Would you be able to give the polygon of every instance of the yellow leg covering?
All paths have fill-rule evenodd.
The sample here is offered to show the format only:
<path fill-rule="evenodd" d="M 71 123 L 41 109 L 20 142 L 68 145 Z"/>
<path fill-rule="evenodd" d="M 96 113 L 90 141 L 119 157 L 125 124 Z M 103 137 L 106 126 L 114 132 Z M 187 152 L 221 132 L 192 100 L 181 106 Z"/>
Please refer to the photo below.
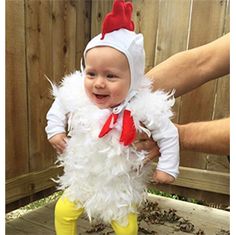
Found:
<path fill-rule="evenodd" d="M 77 235 L 77 221 L 79 217 L 80 216 L 81 216 L 84 211 L 83 207 L 78 209 L 74 203 L 65 198 L 60 198 L 57 202 L 55 209 L 55 222 L 56 234 L 59 235 Z"/>
<path fill-rule="evenodd" d="M 111 225 L 113 229 L 114 230 L 116 235 L 136 235 L 138 234 L 138 230 L 137 215 L 133 213 L 130 213 L 128 216 L 128 225 L 124 227 L 124 226 L 119 225 L 116 221 L 112 221 Z"/>

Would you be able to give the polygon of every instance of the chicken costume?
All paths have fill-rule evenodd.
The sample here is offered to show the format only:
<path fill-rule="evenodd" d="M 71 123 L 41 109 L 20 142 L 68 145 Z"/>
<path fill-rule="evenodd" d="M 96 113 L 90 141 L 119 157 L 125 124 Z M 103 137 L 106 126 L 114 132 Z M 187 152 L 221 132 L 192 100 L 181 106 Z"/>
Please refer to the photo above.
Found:
<path fill-rule="evenodd" d="M 131 83 L 128 95 L 122 103 L 114 108 L 100 109 L 91 102 L 86 94 L 84 86 L 84 71 L 76 72 L 65 77 L 59 87 L 53 84 L 53 93 L 55 100 L 47 115 L 48 124 L 46 128 L 48 139 L 56 134 L 65 132 L 65 127 L 68 123 L 69 138 L 65 152 L 58 156 L 59 165 L 64 167 L 64 174 L 58 179 L 59 187 L 65 191 L 63 196 L 75 204 L 77 208 L 83 208 L 89 218 L 101 219 L 105 223 L 116 221 L 125 226 L 129 223 L 128 214 L 137 212 L 137 207 L 142 201 L 146 194 L 146 170 L 143 166 L 143 161 L 147 153 L 136 151 L 132 144 L 137 131 L 144 131 L 152 136 L 160 148 L 161 155 L 156 169 L 166 172 L 174 177 L 178 176 L 179 154 L 178 131 L 170 120 L 172 113 L 171 108 L 174 103 L 173 94 L 169 94 L 162 91 L 151 92 L 151 82 L 144 77 L 145 57 L 143 45 L 143 35 L 133 32 L 134 25 L 131 20 L 132 4 L 126 3 L 122 0 L 114 0 L 113 11 L 107 15 L 103 24 L 102 33 L 93 38 L 88 44 L 84 52 L 84 58 L 88 50 L 100 46 L 108 46 L 116 49 L 124 54 L 128 60 L 131 76 Z M 144 128 L 141 123 L 145 124 Z"/>

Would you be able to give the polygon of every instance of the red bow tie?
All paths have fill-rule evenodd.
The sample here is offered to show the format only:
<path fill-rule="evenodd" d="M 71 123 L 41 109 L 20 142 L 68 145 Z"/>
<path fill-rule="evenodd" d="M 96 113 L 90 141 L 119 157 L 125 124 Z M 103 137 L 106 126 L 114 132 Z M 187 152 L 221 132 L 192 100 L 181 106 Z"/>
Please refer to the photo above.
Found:
<path fill-rule="evenodd" d="M 126 146 L 131 144 L 135 138 L 136 134 L 136 131 L 134 123 L 133 118 L 130 111 L 125 109 L 123 115 L 123 119 L 121 136 L 120 137 L 120 143 L 123 143 L 125 147 Z M 113 126 L 116 124 L 118 117 L 119 114 L 116 114 L 112 113 L 108 118 L 102 128 L 98 137 L 100 138 L 107 134 L 111 129 L 112 131 Z"/>

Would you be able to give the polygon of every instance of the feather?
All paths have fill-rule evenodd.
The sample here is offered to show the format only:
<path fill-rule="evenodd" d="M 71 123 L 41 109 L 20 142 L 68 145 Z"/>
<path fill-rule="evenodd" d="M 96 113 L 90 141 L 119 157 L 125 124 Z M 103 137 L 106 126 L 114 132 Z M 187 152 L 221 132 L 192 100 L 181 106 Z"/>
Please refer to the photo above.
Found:
<path fill-rule="evenodd" d="M 52 95 L 55 97 L 58 95 L 58 87 L 55 85 L 57 84 L 55 84 L 50 80 L 46 74 L 44 74 L 44 76 L 50 84 L 51 85 L 51 89 L 50 90 Z"/>

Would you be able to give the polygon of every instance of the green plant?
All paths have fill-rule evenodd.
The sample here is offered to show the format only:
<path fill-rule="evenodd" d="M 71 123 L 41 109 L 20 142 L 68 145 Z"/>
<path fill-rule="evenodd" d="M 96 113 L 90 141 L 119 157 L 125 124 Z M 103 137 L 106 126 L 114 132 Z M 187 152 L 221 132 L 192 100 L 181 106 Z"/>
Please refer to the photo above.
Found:
<path fill-rule="evenodd" d="M 203 205 L 204 203 L 205 202 L 192 198 L 188 198 L 175 194 L 173 194 L 157 190 L 156 188 L 149 188 L 147 192 L 152 194 L 161 196 L 171 198 L 173 199 L 185 201 L 197 204 L 199 204 Z"/>
<path fill-rule="evenodd" d="M 63 192 L 59 191 L 57 192 L 56 192 L 47 197 L 41 199 L 28 204 L 27 205 L 16 210 L 10 212 L 6 214 L 6 221 L 9 221 L 18 218 L 23 215 L 33 210 L 44 206 L 49 203 L 54 201 L 63 194 L 61 193 Z"/>

